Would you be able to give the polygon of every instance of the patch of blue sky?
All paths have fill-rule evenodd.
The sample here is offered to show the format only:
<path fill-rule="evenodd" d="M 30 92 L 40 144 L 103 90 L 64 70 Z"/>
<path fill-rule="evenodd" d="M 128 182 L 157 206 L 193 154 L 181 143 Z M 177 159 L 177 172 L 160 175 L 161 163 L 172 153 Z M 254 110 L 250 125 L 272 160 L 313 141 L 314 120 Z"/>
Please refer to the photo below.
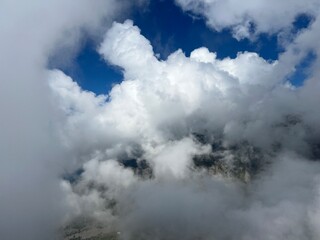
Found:
<path fill-rule="evenodd" d="M 296 67 L 295 72 L 290 76 L 288 80 L 293 86 L 297 87 L 301 87 L 306 79 L 309 77 L 309 71 L 312 66 L 312 65 L 316 59 L 316 54 L 312 52 L 309 52 Z"/>

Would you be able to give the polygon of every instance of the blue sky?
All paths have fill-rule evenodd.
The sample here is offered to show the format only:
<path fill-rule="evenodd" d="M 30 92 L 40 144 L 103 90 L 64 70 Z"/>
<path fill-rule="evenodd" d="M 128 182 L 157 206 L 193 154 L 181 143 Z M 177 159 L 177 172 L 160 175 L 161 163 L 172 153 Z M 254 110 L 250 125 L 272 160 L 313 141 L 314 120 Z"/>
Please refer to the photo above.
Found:
<path fill-rule="evenodd" d="M 123 21 L 128 18 L 133 20 L 135 24 L 141 29 L 141 33 L 151 42 L 155 53 L 159 54 L 160 59 L 166 59 L 168 55 L 178 49 L 182 49 L 187 56 L 195 49 L 201 47 L 206 47 L 211 51 L 217 53 L 217 57 L 221 59 L 226 57 L 235 58 L 237 53 L 245 51 L 256 52 L 262 57 L 267 60 L 276 60 L 283 50 L 279 44 L 277 35 L 260 34 L 257 39 L 253 42 L 247 39 L 239 41 L 232 37 L 231 30 L 226 29 L 218 32 L 207 27 L 204 19 L 200 17 L 196 17 L 184 12 L 170 0 L 152 0 L 149 5 L 144 8 L 135 8 L 128 16 L 122 16 L 118 21 Z M 96 51 L 98 44 L 88 39 L 87 39 L 71 65 L 65 65 L 61 66 L 53 64 L 52 68 L 57 67 L 61 69 L 73 78 L 83 89 L 91 91 L 97 94 L 104 94 L 108 93 L 114 84 L 121 82 L 122 78 L 121 69 L 106 63 Z M 311 52 L 297 67 L 297 71 L 290 77 L 289 81 L 296 86 L 301 86 L 308 73 L 307 69 L 312 63 L 315 57 Z M 308 27 L 312 19 L 306 15 L 299 15 L 293 25 L 293 34 L 304 28 Z"/>

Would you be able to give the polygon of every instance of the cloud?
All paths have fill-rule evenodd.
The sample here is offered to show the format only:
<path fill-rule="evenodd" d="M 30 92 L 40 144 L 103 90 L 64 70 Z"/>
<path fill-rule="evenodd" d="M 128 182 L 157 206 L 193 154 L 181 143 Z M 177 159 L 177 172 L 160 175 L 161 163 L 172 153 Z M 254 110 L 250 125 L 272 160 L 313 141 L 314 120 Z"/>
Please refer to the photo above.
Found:
<path fill-rule="evenodd" d="M 48 72 L 50 85 L 56 100 L 67 119 L 62 132 L 64 141 L 71 151 L 78 153 L 78 164 L 84 168 L 75 183 L 64 182 L 65 189 L 72 198 L 72 206 L 80 206 L 73 214 L 88 214 L 120 230 L 124 239 L 267 239 L 319 239 L 317 210 L 319 181 L 318 167 L 319 151 L 319 113 L 315 111 L 319 98 L 319 85 L 314 71 L 301 88 L 291 87 L 286 80 L 293 71 L 290 56 L 290 46 L 278 61 L 270 62 L 263 59 L 255 53 L 243 52 L 233 59 L 227 58 L 220 60 L 206 48 L 195 49 L 188 57 L 180 50 L 169 55 L 167 60 L 163 61 L 157 59 L 148 40 L 142 36 L 138 27 L 134 26 L 132 21 L 128 20 L 123 23 L 114 23 L 101 44 L 99 51 L 107 62 L 123 68 L 124 80 L 113 87 L 109 94 L 96 96 L 92 93 L 83 90 L 69 77 L 58 70 Z M 302 32 L 297 38 L 304 37 Z"/>
<path fill-rule="evenodd" d="M 184 181 L 159 183 L 149 182 L 140 184 L 138 188 L 133 188 L 123 200 L 119 209 L 127 209 L 124 207 L 130 204 L 129 212 L 124 211 L 122 218 L 122 223 L 124 239 L 193 239 L 197 238 L 206 239 L 290 239 L 317 239 L 318 235 L 314 234 L 319 223 L 310 224 L 311 216 L 310 212 L 314 207 L 312 200 L 315 196 L 313 192 L 315 184 L 313 178 L 318 170 L 318 166 L 309 165 L 288 155 L 284 155 L 278 159 L 272 169 L 272 173 L 267 173 L 261 176 L 263 180 L 253 181 L 251 185 L 246 186 L 235 182 L 222 180 L 215 177 L 196 178 L 188 179 Z"/>
<path fill-rule="evenodd" d="M 302 3 L 301 1 L 267 1 L 263 0 L 255 1 L 248 0 L 240 2 L 233 0 L 224 1 L 220 0 L 202 0 L 198 1 L 190 0 L 175 0 L 176 4 L 186 11 L 201 15 L 206 19 L 208 25 L 214 29 L 219 31 L 225 28 L 231 28 L 235 37 L 238 39 L 246 38 L 259 33 L 269 33 L 273 34 L 290 27 L 298 15 L 305 14 L 312 16 L 318 16 L 319 6 L 318 1 L 312 0 L 306 1 Z"/>
<path fill-rule="evenodd" d="M 236 38 L 248 37 L 252 40 L 260 33 L 284 33 L 290 29 L 295 18 L 302 13 L 313 16 L 311 25 L 294 35 L 292 41 L 283 42 L 285 49 L 277 61 L 266 61 L 256 53 L 242 52 L 235 58 L 216 59 L 216 54 L 204 47 L 194 50 L 188 57 L 180 50 L 170 54 L 164 62 L 156 57 L 149 42 L 131 20 L 113 24 L 104 36 L 98 51 L 107 62 L 122 68 L 125 78 L 106 95 L 98 95 L 80 88 L 75 81 L 59 70 L 47 70 L 49 57 L 62 54 L 62 49 L 76 49 L 82 35 L 99 36 L 111 20 L 130 4 L 125 1 L 59 1 L 49 2 L 18 3 L 14 1 L 2 1 L 0 9 L 0 53 L 1 78 L 0 85 L 0 157 L 1 161 L 0 176 L 0 232 L 3 239 L 55 239 L 57 230 L 66 219 L 71 220 L 79 216 L 90 216 L 116 230 L 121 230 L 123 239 L 212 239 L 319 239 L 319 171 L 318 160 L 320 155 L 319 126 L 320 113 L 316 110 L 320 99 L 318 78 L 320 49 L 317 44 L 319 32 L 318 1 L 296 2 L 245 1 L 240 4 L 233 1 L 176 1 L 184 10 L 203 15 L 210 26 L 217 30 L 231 28 Z M 309 70 L 310 74 L 301 87 L 292 86 L 287 80 L 295 71 L 295 67 L 311 52 L 316 56 Z M 67 176 L 75 170 L 71 180 Z"/>

